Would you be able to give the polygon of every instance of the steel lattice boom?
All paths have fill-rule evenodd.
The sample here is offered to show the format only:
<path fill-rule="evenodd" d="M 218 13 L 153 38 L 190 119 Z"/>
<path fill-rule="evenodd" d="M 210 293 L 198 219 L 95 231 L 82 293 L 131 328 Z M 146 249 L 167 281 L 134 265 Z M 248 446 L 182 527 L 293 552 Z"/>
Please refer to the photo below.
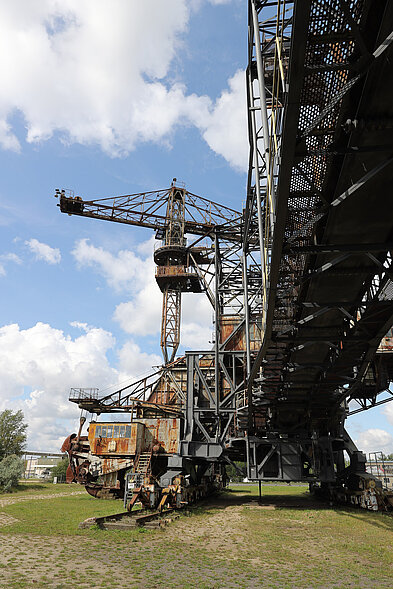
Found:
<path fill-rule="evenodd" d="M 168 201 L 172 187 L 168 189 L 121 196 L 110 197 L 90 200 L 85 200 L 78 196 L 74 196 L 73 190 L 56 190 L 55 196 L 60 198 L 59 204 L 61 212 L 70 214 L 122 223 L 149 228 L 156 230 L 166 229 L 168 225 Z M 185 191 L 184 206 L 184 231 L 189 234 L 203 236 L 218 225 L 224 225 L 239 218 L 239 212 Z M 172 184 L 180 189 L 185 188 L 180 184 L 176 184 L 176 178 Z"/>
<path fill-rule="evenodd" d="M 211 266 L 213 253 L 211 245 L 201 244 L 201 238 L 206 238 L 211 244 L 217 231 L 222 238 L 241 244 L 241 235 L 240 214 L 231 209 L 190 193 L 174 179 L 170 189 L 87 201 L 69 191 L 57 190 L 55 196 L 60 197 L 60 210 L 64 213 L 155 229 L 157 239 L 162 240 L 162 246 L 155 250 L 154 258 L 157 265 L 156 280 L 163 294 L 161 333 L 161 346 L 165 364 L 171 363 L 175 357 L 180 341 L 181 296 L 182 292 L 206 292 L 214 307 L 214 297 L 210 288 L 211 274 L 206 266 Z M 187 245 L 186 233 L 198 237 L 199 246 Z"/>

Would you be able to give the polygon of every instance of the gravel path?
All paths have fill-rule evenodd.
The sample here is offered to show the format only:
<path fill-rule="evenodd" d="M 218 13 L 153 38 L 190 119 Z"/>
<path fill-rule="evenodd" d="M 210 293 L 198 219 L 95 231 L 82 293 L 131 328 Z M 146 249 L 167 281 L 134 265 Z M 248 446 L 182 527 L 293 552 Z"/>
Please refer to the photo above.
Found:
<path fill-rule="evenodd" d="M 4 499 L 0 499 L 0 508 L 17 503 L 25 501 L 39 500 L 44 499 L 50 499 L 67 496 L 76 495 L 86 494 L 85 490 L 77 491 L 65 493 L 49 494 L 43 494 L 25 495 L 10 497 Z"/>

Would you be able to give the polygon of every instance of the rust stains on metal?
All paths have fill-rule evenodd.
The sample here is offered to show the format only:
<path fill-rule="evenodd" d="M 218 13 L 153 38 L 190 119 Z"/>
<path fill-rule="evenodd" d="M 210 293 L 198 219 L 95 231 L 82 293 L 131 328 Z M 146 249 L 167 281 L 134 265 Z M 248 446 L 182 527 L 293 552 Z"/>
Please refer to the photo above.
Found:
<path fill-rule="evenodd" d="M 132 424 L 118 423 L 92 423 L 89 428 L 89 441 L 91 452 L 98 456 L 127 456 L 136 454 L 143 438 L 144 423 L 139 422 L 133 422 Z"/>
<path fill-rule="evenodd" d="M 151 451 L 154 447 L 156 448 L 155 452 L 158 453 L 169 454 L 178 452 L 180 433 L 180 419 L 175 418 L 171 419 L 158 419 L 144 420 L 145 425 L 146 427 L 142 451 L 144 452 Z"/>
<path fill-rule="evenodd" d="M 234 315 L 225 315 L 220 317 L 220 343 L 227 342 L 225 347 L 227 351 L 246 351 L 246 339 L 245 324 L 242 322 L 241 317 Z M 252 322 L 250 326 L 250 347 L 252 351 L 256 351 L 260 348 L 261 342 L 261 334 L 260 329 L 256 323 Z"/>
<path fill-rule="evenodd" d="M 109 465 L 103 467 L 103 473 L 124 468 L 124 465 L 118 469 L 116 465 L 122 463 L 121 457 L 135 456 L 143 452 L 151 451 L 155 447 L 155 452 L 170 454 L 178 451 L 180 434 L 180 418 L 160 418 L 156 419 L 146 419 L 142 421 L 134 421 L 130 424 L 114 423 L 91 423 L 88 438 L 91 453 L 101 458 L 104 465 Z"/>
<path fill-rule="evenodd" d="M 69 435 L 64 441 L 61 447 L 61 452 L 69 452 L 71 448 L 73 439 L 77 436 L 76 435 L 74 432 L 73 434 Z"/>

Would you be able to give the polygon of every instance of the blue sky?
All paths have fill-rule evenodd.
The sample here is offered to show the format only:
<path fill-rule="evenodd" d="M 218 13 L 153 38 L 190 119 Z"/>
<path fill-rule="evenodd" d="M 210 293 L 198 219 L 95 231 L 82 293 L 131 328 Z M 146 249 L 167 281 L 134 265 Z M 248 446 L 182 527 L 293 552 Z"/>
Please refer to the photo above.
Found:
<path fill-rule="evenodd" d="M 244 76 L 247 54 L 247 3 L 242 0 L 173 0 L 144 3 L 126 0 L 41 0 L 37 3 L 29 0 L 0 1 L 0 67 L 2 86 L 0 93 L 0 222 L 1 228 L 0 273 L 1 287 L 0 356 L 0 408 L 22 408 L 29 423 L 29 449 L 57 451 L 63 438 L 74 428 L 78 410 L 67 401 L 70 386 L 96 386 L 101 389 L 138 376 L 162 360 L 159 345 L 160 294 L 153 279 L 152 236 L 150 230 L 61 215 L 53 196 L 55 188 L 71 188 L 84 199 L 166 188 L 174 176 L 185 182 L 189 191 L 240 210 L 245 196 L 247 150 Z M 393 412 L 384 407 L 353 418 L 348 428 L 365 450 L 393 450 Z M 203 296 L 190 295 L 183 298 L 183 347 L 207 347 L 211 334 L 211 311 Z"/>

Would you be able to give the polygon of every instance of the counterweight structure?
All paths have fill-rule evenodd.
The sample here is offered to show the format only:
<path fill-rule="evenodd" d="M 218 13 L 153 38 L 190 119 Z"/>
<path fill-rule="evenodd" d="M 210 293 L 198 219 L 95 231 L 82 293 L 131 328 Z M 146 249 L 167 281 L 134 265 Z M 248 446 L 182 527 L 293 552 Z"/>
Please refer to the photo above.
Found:
<path fill-rule="evenodd" d="M 80 390 L 71 394 L 81 408 L 97 412 L 128 411 L 132 418 L 165 420 L 178 416 L 176 451 L 168 451 L 155 480 L 167 487 L 184 475 L 197 485 L 211 466 L 244 459 L 250 480 L 307 481 L 330 496 L 374 509 L 386 505 L 374 478 L 365 472 L 365 458 L 346 433 L 344 423 L 348 413 L 370 408 L 393 398 L 387 389 L 393 377 L 392 340 L 381 341 L 393 325 L 393 293 L 392 270 L 393 226 L 390 190 L 393 173 L 393 149 L 390 136 L 393 118 L 393 4 L 385 0 L 335 0 L 267 1 L 249 0 L 249 60 L 246 74 L 250 154 L 246 205 L 242 214 L 197 197 L 174 185 L 171 190 L 97 201 L 83 201 L 60 193 L 61 211 L 158 229 L 165 241 L 156 252 L 157 280 L 165 296 L 161 341 L 166 364 L 156 376 L 104 398 Z M 205 292 L 213 306 L 215 336 L 213 350 L 187 352 L 184 358 L 174 360 L 179 340 L 180 292 Z M 184 235 L 196 235 L 195 241 L 187 247 Z"/>

